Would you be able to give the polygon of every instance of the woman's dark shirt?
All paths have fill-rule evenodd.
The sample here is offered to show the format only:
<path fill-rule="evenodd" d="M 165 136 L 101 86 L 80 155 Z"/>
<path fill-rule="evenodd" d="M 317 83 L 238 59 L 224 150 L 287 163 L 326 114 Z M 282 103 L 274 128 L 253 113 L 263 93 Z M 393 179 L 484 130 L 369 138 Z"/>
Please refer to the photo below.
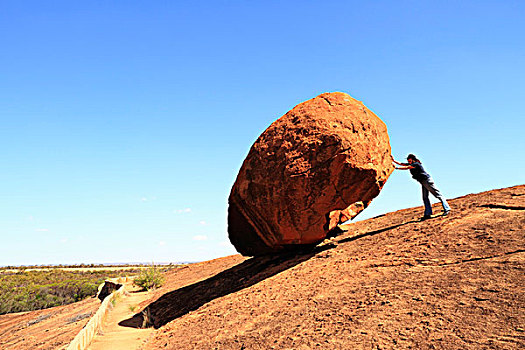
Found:
<path fill-rule="evenodd" d="M 414 167 L 409 171 L 414 179 L 420 182 L 428 180 L 430 176 L 424 169 L 421 163 L 416 161 L 411 164 L 407 163 L 403 163 L 403 165 L 410 166 Z"/>

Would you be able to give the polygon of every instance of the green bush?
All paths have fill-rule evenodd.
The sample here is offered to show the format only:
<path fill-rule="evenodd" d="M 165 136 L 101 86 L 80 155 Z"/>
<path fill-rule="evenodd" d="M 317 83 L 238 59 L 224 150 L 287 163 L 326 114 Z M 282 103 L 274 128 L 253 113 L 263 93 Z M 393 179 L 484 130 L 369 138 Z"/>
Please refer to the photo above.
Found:
<path fill-rule="evenodd" d="M 0 268 L 0 315 L 8 313 L 37 310 L 76 302 L 91 296 L 95 296 L 99 286 L 105 279 L 140 273 L 138 280 L 140 286 L 145 289 L 160 287 L 164 280 L 161 274 L 161 270 L 166 270 L 177 266 L 154 267 L 145 271 L 133 266 L 129 269 L 118 271 L 101 270 L 87 271 L 68 271 L 55 267 L 39 270 L 29 270 L 25 267 L 16 267 L 17 272 L 13 272 L 14 268 Z"/>
<path fill-rule="evenodd" d="M 21 271 L 14 273 L 0 273 L 0 315 L 8 313 L 37 310 L 71 303 L 82 300 L 88 297 L 96 295 L 99 286 L 107 277 L 117 277 L 120 272 L 110 271 L 66 271 L 59 269 L 32 271 Z"/>
<path fill-rule="evenodd" d="M 159 270 L 154 266 L 151 268 L 145 269 L 141 271 L 138 277 L 134 279 L 134 284 L 140 287 L 144 290 L 148 290 L 158 288 L 162 286 L 164 282 L 164 278 L 160 270 Z"/>

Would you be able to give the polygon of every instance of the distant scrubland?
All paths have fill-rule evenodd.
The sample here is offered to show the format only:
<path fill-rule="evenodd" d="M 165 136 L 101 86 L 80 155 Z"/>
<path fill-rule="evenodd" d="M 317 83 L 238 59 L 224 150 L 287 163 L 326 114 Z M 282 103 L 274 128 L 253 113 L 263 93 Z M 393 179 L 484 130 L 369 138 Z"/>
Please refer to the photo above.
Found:
<path fill-rule="evenodd" d="M 105 279 L 139 274 L 141 267 L 137 266 L 122 270 L 111 270 L 111 267 L 104 269 L 86 270 L 82 268 L 74 271 L 56 267 L 48 267 L 35 270 L 24 268 L 0 268 L 0 314 L 37 310 L 71 303 L 95 296 L 99 286 Z M 164 270 L 177 266 L 175 265 L 164 266 L 159 270 Z"/>

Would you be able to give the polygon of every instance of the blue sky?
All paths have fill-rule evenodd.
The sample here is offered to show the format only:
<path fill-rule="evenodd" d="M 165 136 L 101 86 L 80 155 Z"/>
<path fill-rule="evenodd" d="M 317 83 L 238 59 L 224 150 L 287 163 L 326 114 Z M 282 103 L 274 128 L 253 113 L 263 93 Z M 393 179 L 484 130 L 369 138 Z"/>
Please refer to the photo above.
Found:
<path fill-rule="evenodd" d="M 324 92 L 343 91 L 362 101 L 387 123 L 394 156 L 401 161 L 409 153 L 417 154 L 447 198 L 525 183 L 524 123 L 525 2 L 519 1 L 45 1 L 0 0 L 0 138 L 1 156 L 0 265 L 62 263 L 199 261 L 235 253 L 228 241 L 226 227 L 227 197 L 242 162 L 255 139 L 271 123 L 299 103 Z M 364 218 L 421 204 L 419 185 L 405 172 L 394 172 L 376 201 L 358 218 Z"/>

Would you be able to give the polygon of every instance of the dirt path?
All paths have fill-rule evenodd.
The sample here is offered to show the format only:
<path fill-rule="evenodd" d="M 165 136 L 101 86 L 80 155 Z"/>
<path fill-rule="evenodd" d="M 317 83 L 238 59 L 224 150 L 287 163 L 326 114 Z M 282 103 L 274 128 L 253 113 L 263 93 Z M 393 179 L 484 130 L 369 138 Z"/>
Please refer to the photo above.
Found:
<path fill-rule="evenodd" d="M 125 289 L 130 293 L 125 293 L 125 295 L 117 299 L 113 308 L 109 313 L 99 332 L 95 337 L 88 349 L 91 350 L 101 350 L 105 349 L 120 350 L 127 350 L 140 349 L 154 331 L 153 328 L 142 329 L 120 326 L 118 323 L 133 316 L 138 310 L 138 305 L 149 297 L 147 292 L 139 292 L 137 288 L 130 283 L 125 283 Z"/>

